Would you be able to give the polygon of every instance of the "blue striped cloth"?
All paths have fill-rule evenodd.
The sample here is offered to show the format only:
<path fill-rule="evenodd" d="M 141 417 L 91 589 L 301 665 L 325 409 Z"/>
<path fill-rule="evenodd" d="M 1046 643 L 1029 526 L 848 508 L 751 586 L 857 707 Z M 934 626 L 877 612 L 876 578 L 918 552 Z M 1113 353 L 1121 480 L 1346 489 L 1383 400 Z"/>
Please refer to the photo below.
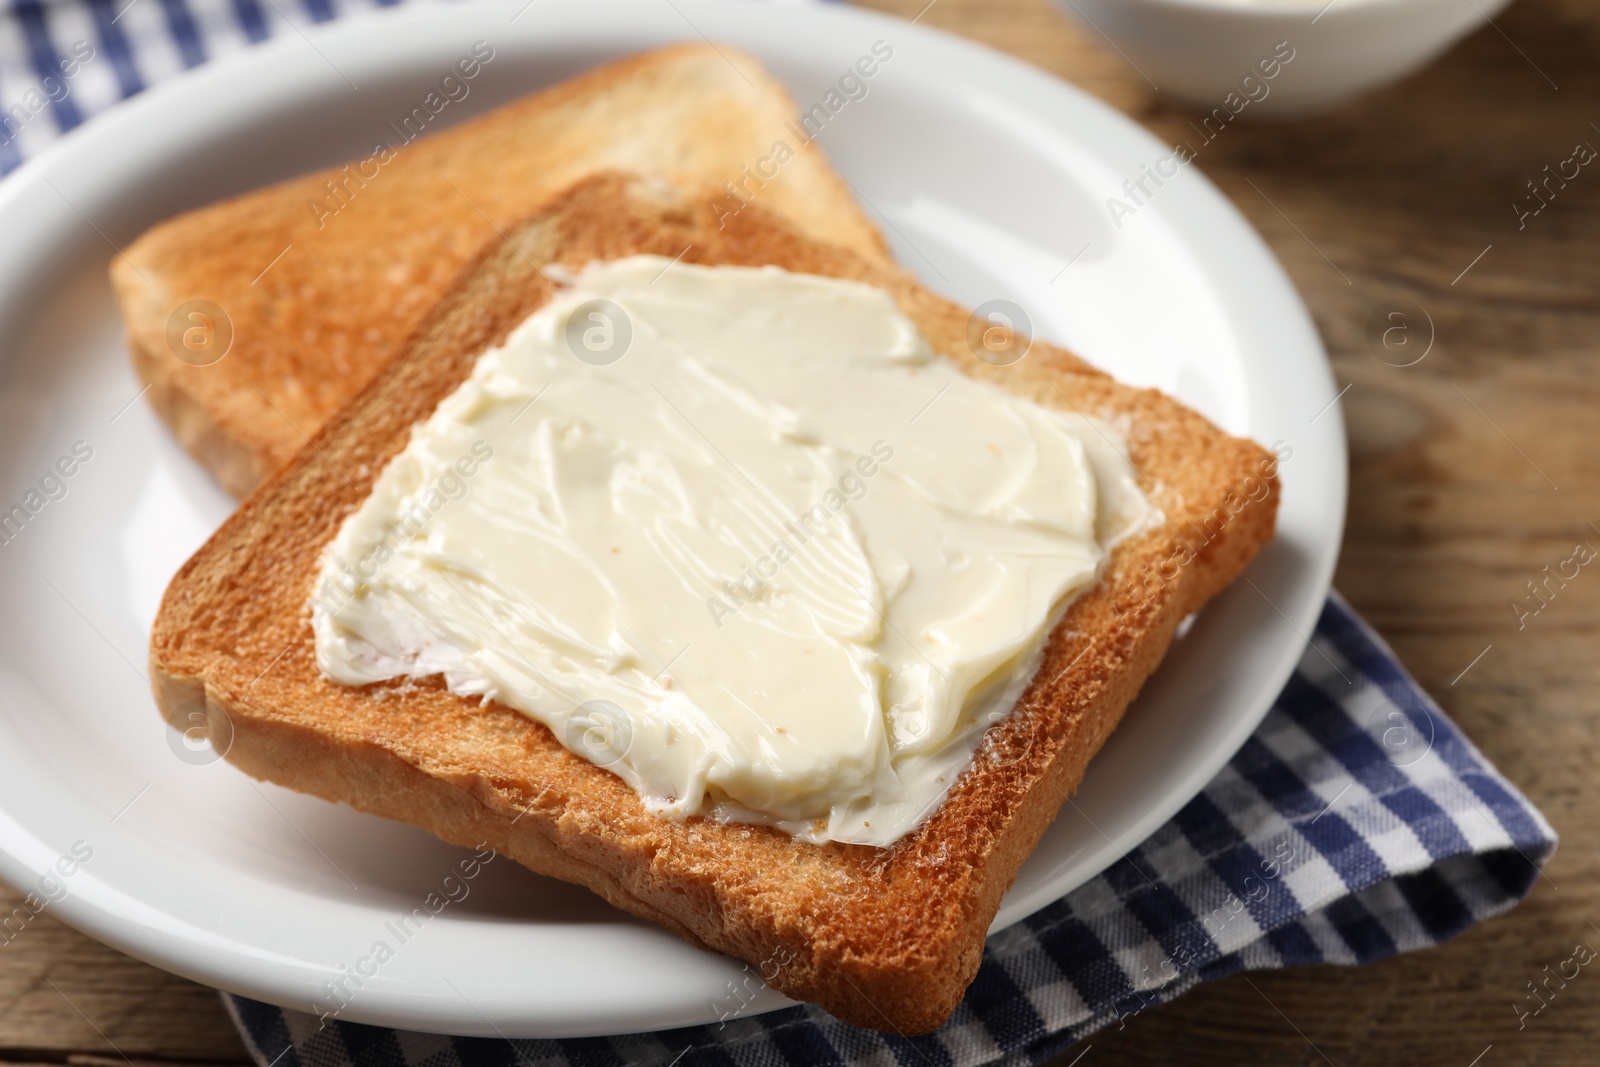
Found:
<path fill-rule="evenodd" d="M 1043 1062 L 1102 1026 L 1118 1024 L 1197 985 L 1234 972 L 1315 963 L 1357 964 L 1432 946 L 1515 904 L 1531 887 L 1555 846 L 1555 834 L 1537 810 L 1480 755 L 1407 674 L 1374 633 L 1336 596 L 1329 601 L 1298 668 L 1257 732 L 1207 788 L 1147 841 L 1082 888 L 990 939 L 980 973 L 949 1023 L 933 1035 L 909 1040 L 850 1027 L 807 1005 L 705 1027 L 589 1040 L 484 1040 L 409 1033 L 337 1021 L 323 1028 L 315 1016 L 229 995 L 225 999 L 253 1056 L 262 1067 L 501 1067 L 517 1062 L 555 1067 L 796 1067 L 894 1063 L 949 1067 Z M 289 22 L 306 26 L 393 0 L 0 0 L 0 174 L 95 112 L 161 78 L 279 32 Z"/>
<path fill-rule="evenodd" d="M 0 0 L 0 175 L 9 172 L 44 145 L 88 117 L 168 76 L 288 30 L 290 24 L 303 27 L 357 12 L 396 4 L 400 0 Z"/>

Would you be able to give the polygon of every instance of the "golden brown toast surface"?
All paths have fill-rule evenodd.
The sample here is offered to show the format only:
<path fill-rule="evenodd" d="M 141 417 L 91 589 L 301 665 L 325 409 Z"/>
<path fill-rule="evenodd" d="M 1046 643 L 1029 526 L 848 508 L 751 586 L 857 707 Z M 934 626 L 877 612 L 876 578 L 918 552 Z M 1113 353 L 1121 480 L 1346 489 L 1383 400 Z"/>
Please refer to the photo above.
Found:
<path fill-rule="evenodd" d="M 113 262 L 112 275 L 136 368 L 150 388 L 149 399 L 183 443 L 234 495 L 241 497 L 286 461 L 392 357 L 469 256 L 551 196 L 589 173 L 610 169 L 660 175 L 699 196 L 728 198 L 723 183 L 742 183 L 743 195 L 786 218 L 798 231 L 878 259 L 888 255 L 881 239 L 815 145 L 803 144 L 786 126 L 796 112 L 788 93 L 753 59 L 727 47 L 696 44 L 664 48 L 608 65 L 451 129 L 404 143 L 398 135 L 386 141 L 392 159 L 379 154 L 187 213 L 152 228 Z M 190 300 L 214 304 L 231 324 L 232 346 L 215 364 L 174 355 L 168 321 Z M 754 184 L 745 175 L 782 140 L 793 152 L 771 180 Z"/>
<path fill-rule="evenodd" d="M 1018 869 L 1168 646 L 1177 623 L 1234 578 L 1272 533 L 1277 501 L 1275 464 L 1259 446 L 1230 437 L 1161 393 L 1124 386 L 1062 351 L 1036 341 L 1021 362 L 999 369 L 977 359 L 967 347 L 968 314 L 883 262 L 800 236 L 761 210 L 747 210 L 722 228 L 702 199 L 675 200 L 630 179 L 608 174 L 583 182 L 478 256 L 400 355 L 288 465 L 253 494 L 173 580 L 153 631 L 150 662 L 155 695 L 171 722 L 203 708 L 218 735 L 232 733 L 228 759 L 252 775 L 426 828 L 456 844 L 489 844 L 536 870 L 588 886 L 617 906 L 760 968 L 775 988 L 861 1026 L 910 1034 L 934 1029 L 949 1015 L 977 970 L 987 927 Z M 509 709 L 455 697 L 434 680 L 347 688 L 318 674 L 307 605 L 324 548 L 419 422 L 468 375 L 476 356 L 542 305 L 555 290 L 538 268 L 648 253 L 676 256 L 693 263 L 759 265 L 860 280 L 888 290 L 932 345 L 968 371 L 1052 407 L 1103 417 L 1121 429 L 1145 490 L 1165 522 L 1115 548 L 1101 583 L 1074 600 L 1049 640 L 1043 664 L 1013 714 L 991 728 L 972 765 L 929 821 L 888 848 L 800 842 L 772 828 L 654 817 L 619 778 L 565 750 L 546 728 Z"/>

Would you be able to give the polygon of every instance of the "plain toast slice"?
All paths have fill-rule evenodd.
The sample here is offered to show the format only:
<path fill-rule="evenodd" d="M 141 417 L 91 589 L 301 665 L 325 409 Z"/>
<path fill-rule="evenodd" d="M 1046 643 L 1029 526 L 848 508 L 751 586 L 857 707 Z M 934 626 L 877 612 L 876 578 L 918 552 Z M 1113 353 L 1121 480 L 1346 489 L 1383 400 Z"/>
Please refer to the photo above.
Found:
<path fill-rule="evenodd" d="M 945 1021 L 978 968 L 986 930 L 1020 866 L 1164 652 L 1179 622 L 1235 577 L 1273 532 L 1277 500 L 1274 458 L 1158 392 L 1126 387 L 1061 350 L 1038 342 L 1012 367 L 990 367 L 968 348 L 969 315 L 891 265 L 795 234 L 770 213 L 749 209 L 722 227 L 704 200 L 668 198 L 658 185 L 610 174 L 585 181 L 477 256 L 398 358 L 295 459 L 256 491 L 174 578 L 155 624 L 150 659 L 154 693 L 170 722 L 204 711 L 215 737 L 232 736 L 227 758 L 251 775 L 428 829 L 448 841 L 492 847 L 541 872 L 587 886 L 620 908 L 659 923 L 693 942 L 759 966 L 774 987 L 858 1025 L 907 1034 L 929 1031 Z M 649 252 L 697 263 L 759 265 L 860 280 L 888 290 L 933 346 L 970 372 L 1052 407 L 1100 416 L 1119 429 L 1163 522 L 1115 547 L 1100 583 L 1076 598 L 1050 637 L 1042 665 L 1013 714 L 990 728 L 973 762 L 932 817 L 889 848 L 801 842 L 775 829 L 692 818 L 678 823 L 650 814 L 623 780 L 567 751 L 545 727 L 510 709 L 453 696 L 435 679 L 348 689 L 318 674 L 307 605 L 324 548 L 419 422 L 468 375 L 476 357 L 548 300 L 555 289 L 541 267 L 567 266 Z"/>
<path fill-rule="evenodd" d="M 734 49 L 697 43 L 664 48 L 612 63 L 435 135 L 405 143 L 391 136 L 387 152 L 201 208 L 154 226 L 113 262 L 111 271 L 136 369 L 149 388 L 149 400 L 185 447 L 239 498 L 286 461 L 392 357 L 466 261 L 485 242 L 585 175 L 608 169 L 658 175 L 731 211 L 740 205 L 725 186 L 783 216 L 800 232 L 882 259 L 887 249 L 819 148 L 788 130 L 797 110 L 786 90 L 752 58 Z M 790 154 L 770 180 L 748 175 L 782 141 Z M 231 348 L 178 355 L 173 337 L 221 347 L 231 331 Z M 195 307 L 208 319 L 188 319 Z"/>

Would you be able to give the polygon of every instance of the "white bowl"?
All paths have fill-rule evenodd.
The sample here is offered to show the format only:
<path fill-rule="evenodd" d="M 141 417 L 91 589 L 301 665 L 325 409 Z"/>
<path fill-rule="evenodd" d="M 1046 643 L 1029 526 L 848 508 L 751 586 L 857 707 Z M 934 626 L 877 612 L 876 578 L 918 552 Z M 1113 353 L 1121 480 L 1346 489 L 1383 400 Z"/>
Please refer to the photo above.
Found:
<path fill-rule="evenodd" d="M 1089 27 L 1092 34 L 1107 41 L 1156 88 L 1209 112 L 1220 107 L 1231 118 L 1294 118 L 1326 110 L 1415 71 L 1508 5 L 1508 0 L 1288 0 L 1056 0 L 1063 10 Z"/>

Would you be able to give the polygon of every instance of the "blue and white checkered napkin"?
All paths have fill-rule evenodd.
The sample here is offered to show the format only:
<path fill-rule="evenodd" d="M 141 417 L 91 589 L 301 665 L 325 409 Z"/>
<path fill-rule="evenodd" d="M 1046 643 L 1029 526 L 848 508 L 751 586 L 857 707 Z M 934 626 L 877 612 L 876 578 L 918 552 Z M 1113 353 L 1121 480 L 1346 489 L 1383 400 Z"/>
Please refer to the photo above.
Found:
<path fill-rule="evenodd" d="M 989 940 L 980 973 L 950 1021 L 934 1034 L 909 1040 L 852 1027 L 808 1005 L 716 1025 L 610 1038 L 508 1041 L 431 1036 L 342 1022 L 322 1027 L 317 1017 L 230 995 L 226 999 L 260 1067 L 505 1067 L 517 1061 L 530 1067 L 785 1067 L 926 1063 L 946 1067 L 1042 1063 L 1091 1032 L 1178 996 L 1199 983 L 1239 971 L 1321 963 L 1358 964 L 1434 945 L 1512 906 L 1528 891 L 1555 847 L 1555 834 L 1537 810 L 1486 761 L 1406 673 L 1379 638 L 1335 595 L 1328 602 L 1296 671 L 1257 732 L 1205 790 L 1148 840 L 1091 882 Z"/>
<path fill-rule="evenodd" d="M 360 10 L 392 5 L 397 0 L 0 0 L 0 174 L 7 173 L 56 137 L 92 115 L 166 77 L 287 30 L 289 25 L 306 26 Z"/>
<path fill-rule="evenodd" d="M 1209 786 L 1151 838 L 1092 882 L 989 940 L 981 972 L 949 1023 L 934 1035 L 908 1040 L 853 1028 L 812 1007 L 794 1007 L 717 1026 L 603 1039 L 511 1042 L 411 1034 L 340 1021 L 322 1029 L 316 1017 L 227 996 L 252 1055 L 265 1067 L 503 1067 L 508 1064 L 746 1067 L 925 1062 L 951 1067 L 1042 1062 L 1091 1032 L 1230 972 L 1313 963 L 1362 963 L 1435 944 L 1511 906 L 1527 892 L 1555 846 L 1555 834 L 1539 813 L 1483 759 L 1347 606 L 1331 598 L 1299 667 L 1257 732 Z M 298 23 L 324 21 L 383 0 L 0 0 L 0 173 L 82 118 L 160 78 Z"/>

